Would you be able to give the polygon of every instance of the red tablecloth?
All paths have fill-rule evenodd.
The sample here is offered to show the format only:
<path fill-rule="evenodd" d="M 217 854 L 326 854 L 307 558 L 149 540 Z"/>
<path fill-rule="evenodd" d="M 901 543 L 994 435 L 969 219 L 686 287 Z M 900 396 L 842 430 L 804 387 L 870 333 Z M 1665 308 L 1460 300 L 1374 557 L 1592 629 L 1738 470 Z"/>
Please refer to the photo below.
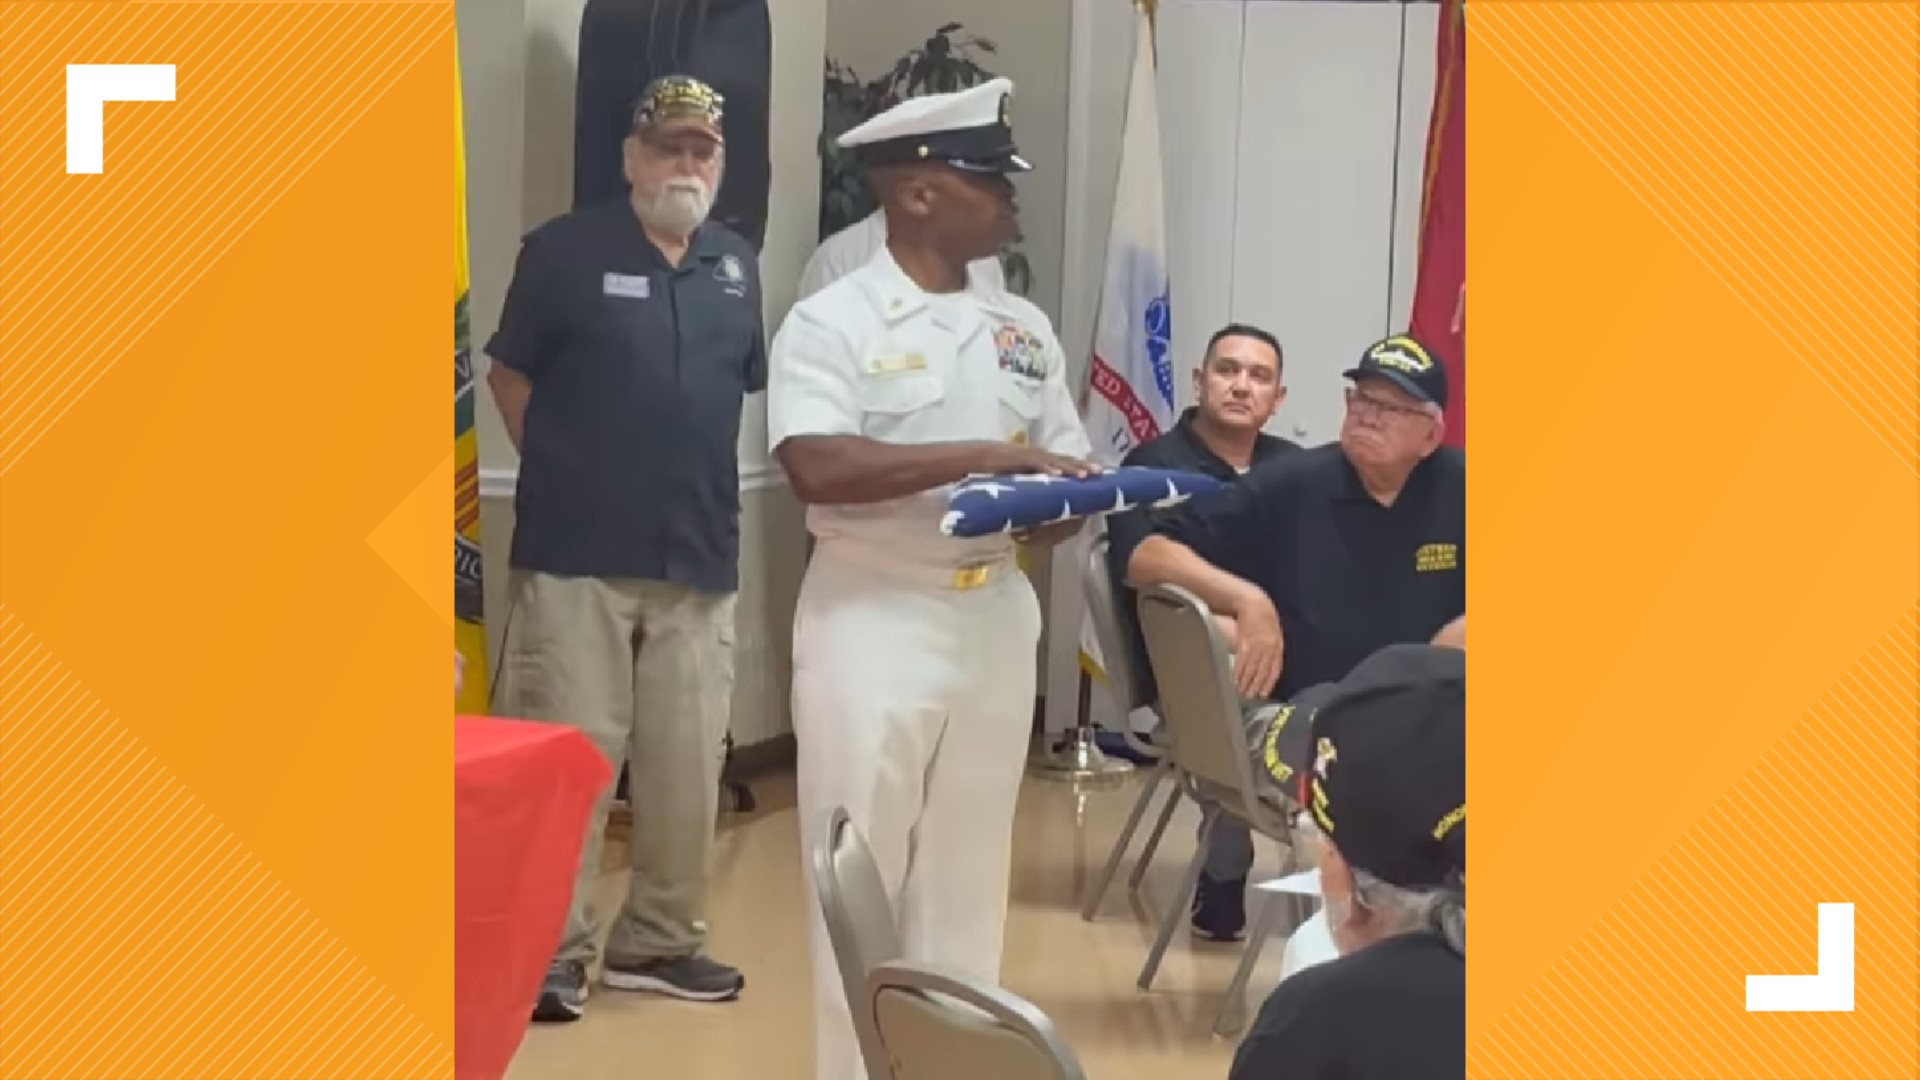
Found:
<path fill-rule="evenodd" d="M 460 1080 L 497 1080 L 502 1077 L 524 1034 L 543 976 L 561 937 L 587 821 L 596 797 L 611 780 L 610 766 L 582 735 L 564 727 L 488 718 L 455 717 L 456 967 L 455 975 L 456 1077 Z"/>

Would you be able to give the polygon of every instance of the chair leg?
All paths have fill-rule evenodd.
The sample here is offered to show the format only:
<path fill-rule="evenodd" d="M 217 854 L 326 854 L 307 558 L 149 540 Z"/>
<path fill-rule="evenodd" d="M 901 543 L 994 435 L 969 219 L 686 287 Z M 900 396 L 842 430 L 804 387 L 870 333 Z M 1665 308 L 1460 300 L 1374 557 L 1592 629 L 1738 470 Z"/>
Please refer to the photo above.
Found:
<path fill-rule="evenodd" d="M 1137 890 L 1155 854 L 1170 820 L 1181 801 L 1183 792 L 1180 784 L 1170 765 L 1165 765 L 1168 774 L 1175 776 L 1175 782 L 1152 831 L 1129 878 L 1129 890 Z"/>
<path fill-rule="evenodd" d="M 1166 766 L 1157 766 L 1149 775 L 1103 867 L 1084 899 L 1081 914 L 1084 921 L 1093 921 L 1145 813 L 1167 772 Z"/>
<path fill-rule="evenodd" d="M 1173 935 L 1182 917 L 1190 906 L 1207 854 L 1207 840 L 1222 811 L 1216 806 L 1208 806 L 1203 813 L 1203 825 L 1195 853 L 1182 877 L 1180 888 L 1169 904 L 1162 918 L 1156 939 L 1137 982 L 1139 990 L 1149 990 Z"/>
<path fill-rule="evenodd" d="M 1221 1037 L 1229 1037 L 1243 1027 L 1244 1013 L 1244 995 L 1251 973 L 1266 942 L 1273 934 L 1276 921 L 1283 911 L 1290 910 L 1292 897 L 1276 896 L 1264 896 L 1249 933 L 1248 939 L 1215 1023 L 1214 1033 Z"/>

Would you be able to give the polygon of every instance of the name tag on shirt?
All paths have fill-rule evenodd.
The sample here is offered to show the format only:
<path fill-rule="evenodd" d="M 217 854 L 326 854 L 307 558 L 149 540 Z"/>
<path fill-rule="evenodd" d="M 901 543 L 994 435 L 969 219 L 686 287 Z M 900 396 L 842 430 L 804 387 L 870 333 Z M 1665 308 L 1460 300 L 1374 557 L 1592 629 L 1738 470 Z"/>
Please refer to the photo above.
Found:
<path fill-rule="evenodd" d="M 867 374 L 880 376 L 925 370 L 927 366 L 926 358 L 921 353 L 906 353 L 869 358 L 867 365 Z"/>
<path fill-rule="evenodd" d="M 636 299 L 647 299 L 650 295 L 650 281 L 647 277 L 612 273 L 606 273 L 603 279 L 603 294 L 609 296 Z"/>

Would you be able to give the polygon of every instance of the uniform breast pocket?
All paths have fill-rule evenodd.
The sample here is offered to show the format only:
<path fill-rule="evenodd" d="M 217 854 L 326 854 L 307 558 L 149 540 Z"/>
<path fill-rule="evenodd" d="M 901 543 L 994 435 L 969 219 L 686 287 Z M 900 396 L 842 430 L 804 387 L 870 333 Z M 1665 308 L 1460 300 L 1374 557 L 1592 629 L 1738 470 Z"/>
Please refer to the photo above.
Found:
<path fill-rule="evenodd" d="M 923 370 L 907 373 L 869 374 L 863 378 L 861 386 L 862 431 L 865 436 L 883 441 L 910 443 L 937 441 L 943 438 L 940 422 L 947 391 L 939 375 Z"/>
<path fill-rule="evenodd" d="M 1043 385 L 1041 381 L 1003 372 L 998 378 L 999 417 L 1003 437 L 1013 441 L 1024 441 L 1032 436 L 1041 414 Z"/>
<path fill-rule="evenodd" d="M 596 308 L 595 328 L 599 339 L 608 347 L 629 352 L 671 351 L 675 346 L 673 324 L 664 300 L 634 295 L 602 295 Z"/>

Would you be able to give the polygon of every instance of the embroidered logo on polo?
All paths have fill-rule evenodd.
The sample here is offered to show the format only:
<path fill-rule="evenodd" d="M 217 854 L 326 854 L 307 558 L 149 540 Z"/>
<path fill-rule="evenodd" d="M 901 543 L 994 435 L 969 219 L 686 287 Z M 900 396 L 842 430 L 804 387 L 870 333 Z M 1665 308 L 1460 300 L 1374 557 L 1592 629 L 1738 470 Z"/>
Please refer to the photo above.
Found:
<path fill-rule="evenodd" d="M 1459 567 L 1458 546 L 1450 543 L 1431 543 L 1423 545 L 1417 549 L 1415 555 L 1417 572 L 1438 572 L 1454 570 Z"/>
<path fill-rule="evenodd" d="M 1000 369 L 1028 378 L 1040 380 L 1046 377 L 1045 347 L 1039 336 L 1016 324 L 1003 322 L 993 331 Z"/>
<path fill-rule="evenodd" d="M 745 296 L 745 274 L 741 263 L 737 256 L 728 253 L 720 259 L 715 267 L 714 276 L 722 285 L 724 289 L 730 296 Z"/>

